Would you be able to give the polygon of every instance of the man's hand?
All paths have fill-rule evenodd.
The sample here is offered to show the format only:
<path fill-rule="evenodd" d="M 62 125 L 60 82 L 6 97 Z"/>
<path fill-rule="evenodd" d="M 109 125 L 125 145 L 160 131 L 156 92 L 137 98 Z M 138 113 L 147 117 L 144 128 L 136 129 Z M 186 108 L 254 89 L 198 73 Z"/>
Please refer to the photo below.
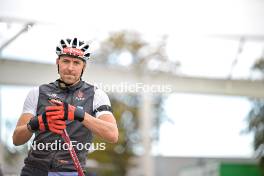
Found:
<path fill-rule="evenodd" d="M 28 129 L 33 132 L 38 130 L 43 131 L 49 130 L 53 132 L 58 134 L 62 134 L 64 129 L 66 128 L 66 123 L 64 120 L 64 116 L 61 116 L 63 115 L 57 113 L 57 114 L 52 111 L 48 110 L 50 109 L 50 106 L 48 106 L 47 108 L 46 106 L 45 112 L 38 116 L 32 118 L 27 125 L 28 125 Z M 56 108 L 59 109 L 59 108 L 60 107 Z"/>
<path fill-rule="evenodd" d="M 60 102 L 62 101 L 51 99 L 50 102 L 56 105 L 54 106 L 50 106 L 46 109 L 50 111 L 50 114 L 55 115 L 63 116 L 65 120 L 71 120 L 69 121 L 77 120 L 81 122 L 84 120 L 85 111 L 84 110 L 80 108 L 76 108 L 76 107 L 65 102 Z"/>

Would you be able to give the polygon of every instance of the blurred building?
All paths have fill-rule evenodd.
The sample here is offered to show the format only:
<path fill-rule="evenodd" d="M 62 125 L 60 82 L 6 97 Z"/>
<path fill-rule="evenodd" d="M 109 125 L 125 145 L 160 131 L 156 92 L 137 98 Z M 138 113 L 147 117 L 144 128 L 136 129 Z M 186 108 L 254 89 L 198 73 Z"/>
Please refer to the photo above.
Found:
<path fill-rule="evenodd" d="M 152 157 L 154 164 L 153 176 L 242 176 L 239 174 L 243 173 L 243 176 L 260 176 L 259 174 L 260 172 L 258 167 L 257 160 L 252 158 L 218 158 L 196 157 L 174 157 L 156 156 Z M 12 176 L 19 175 L 20 171 L 23 166 L 23 162 L 25 155 L 20 155 L 16 159 L 15 165 L 8 163 L 4 160 L 4 150 L 0 145 L 0 166 L 4 175 L 5 176 Z M 142 167 L 142 158 L 138 157 L 131 160 L 131 164 L 135 166 L 128 171 L 127 176 L 143 176 Z M 101 164 L 91 160 L 87 160 L 86 167 L 95 174 L 98 170 L 105 169 L 111 169 L 111 166 Z M 1 171 L 0 175 L 1 176 Z"/>
<path fill-rule="evenodd" d="M 257 160 L 250 158 L 218 158 L 196 157 L 169 157 L 157 156 L 153 158 L 154 162 L 154 170 L 155 176 L 242 176 L 240 175 L 247 176 L 260 176 L 260 171 L 258 167 Z M 132 162 L 138 166 L 131 169 L 127 176 L 142 176 L 140 168 L 141 161 L 139 158 L 135 158 Z"/>

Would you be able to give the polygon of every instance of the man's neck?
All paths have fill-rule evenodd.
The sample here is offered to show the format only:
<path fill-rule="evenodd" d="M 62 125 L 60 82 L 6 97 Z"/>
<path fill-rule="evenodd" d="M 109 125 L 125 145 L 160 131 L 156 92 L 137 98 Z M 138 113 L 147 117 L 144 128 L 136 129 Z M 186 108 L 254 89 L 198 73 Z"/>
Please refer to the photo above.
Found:
<path fill-rule="evenodd" d="M 77 84 L 82 80 L 80 78 L 79 80 L 72 84 L 68 84 L 65 82 L 60 78 L 61 84 L 63 84 L 65 85 L 60 87 L 71 87 Z"/>

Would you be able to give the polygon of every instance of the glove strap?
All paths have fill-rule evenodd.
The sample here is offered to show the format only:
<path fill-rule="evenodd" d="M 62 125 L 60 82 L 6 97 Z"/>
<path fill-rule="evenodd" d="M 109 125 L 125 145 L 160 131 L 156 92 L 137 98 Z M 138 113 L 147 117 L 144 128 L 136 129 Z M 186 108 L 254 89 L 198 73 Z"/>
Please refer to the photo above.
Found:
<path fill-rule="evenodd" d="M 46 113 L 43 113 L 42 115 L 43 123 L 45 127 L 46 130 L 49 130 L 49 127 L 47 122 Z"/>
<path fill-rule="evenodd" d="M 63 101 L 64 111 L 64 119 L 67 120 L 68 120 L 68 103 L 64 102 Z"/>
<path fill-rule="evenodd" d="M 39 128 L 39 126 L 38 117 L 34 117 L 32 118 L 31 118 L 27 125 L 28 130 L 32 132 L 36 132 Z"/>
<path fill-rule="evenodd" d="M 74 112 L 74 118 L 79 121 L 82 122 L 84 120 L 85 112 L 83 109 L 77 107 Z"/>

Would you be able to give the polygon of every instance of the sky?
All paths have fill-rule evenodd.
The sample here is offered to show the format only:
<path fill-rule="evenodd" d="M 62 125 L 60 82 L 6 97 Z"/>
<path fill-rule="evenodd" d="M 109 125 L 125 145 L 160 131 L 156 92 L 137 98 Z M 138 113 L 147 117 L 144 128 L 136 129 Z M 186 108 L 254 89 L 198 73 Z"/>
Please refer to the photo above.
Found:
<path fill-rule="evenodd" d="M 246 97 L 236 97 L 209 95 L 175 93 L 167 97 L 164 105 L 166 114 L 170 120 L 161 125 L 160 134 L 160 141 L 152 145 L 152 154 L 166 156 L 185 156 L 208 157 L 251 157 L 253 153 L 252 146 L 252 134 L 242 134 L 242 131 L 246 129 L 247 125 L 246 120 L 246 116 L 252 106 Z M 12 134 L 16 124 L 16 122 L 22 111 L 24 100 L 31 87 L 19 87 L 1 86 L 1 114 L 2 118 L 1 129 L 1 139 L 7 143 L 12 149 Z"/>
<path fill-rule="evenodd" d="M 7 31 L 0 36 L 0 42 L 8 39 L 13 33 L 21 28 L 24 22 L 31 21 L 36 22 L 36 25 L 28 28 L 28 32 L 23 34 L 3 51 L 3 56 L 12 58 L 53 63 L 56 56 L 54 50 L 58 40 L 64 37 L 75 36 L 80 37 L 91 42 L 90 50 L 93 54 L 98 49 L 100 41 L 106 38 L 111 32 L 125 30 L 138 31 L 149 42 L 154 42 L 164 35 L 168 36 L 166 49 L 169 59 L 181 62 L 180 74 L 189 76 L 200 77 L 227 78 L 231 71 L 231 66 L 235 59 L 239 59 L 232 73 L 233 78 L 238 79 L 242 79 L 255 78 L 250 69 L 255 60 L 263 56 L 263 46 L 264 26 L 262 22 L 264 15 L 263 9 L 264 2 L 260 0 L 202 0 L 198 1 L 192 0 L 179 0 L 173 1 L 165 0 L 147 1 L 149 0 L 139 1 L 141 0 L 129 1 L 117 0 L 109 1 L 103 0 L 93 1 L 75 0 L 77 1 L 63 0 L 54 1 L 48 0 L 44 1 L 24 0 L 2 0 L 0 7 L 0 17 L 9 19 L 17 23 L 13 30 L 8 31 L 4 25 L 0 26 L 0 31 Z M 242 47 L 242 52 L 238 55 L 238 49 L 241 43 L 239 41 L 242 36 L 246 37 L 244 45 Z M 76 8 L 79 13 L 74 13 Z M 58 8 L 62 10 L 58 14 Z M 47 16 L 47 9 L 50 10 Z"/>
<path fill-rule="evenodd" d="M 219 157 L 247 157 L 252 156 L 252 141 L 253 139 L 252 134 L 245 134 L 241 132 L 246 129 L 247 125 L 246 117 L 251 107 L 249 100 L 245 97 L 236 97 L 213 95 L 191 94 L 186 94 L 176 93 L 168 97 L 168 98 L 164 106 L 166 109 L 166 113 L 173 123 L 167 122 L 162 125 L 160 132 L 160 142 L 158 147 L 159 154 L 167 156 L 196 156 Z"/>

